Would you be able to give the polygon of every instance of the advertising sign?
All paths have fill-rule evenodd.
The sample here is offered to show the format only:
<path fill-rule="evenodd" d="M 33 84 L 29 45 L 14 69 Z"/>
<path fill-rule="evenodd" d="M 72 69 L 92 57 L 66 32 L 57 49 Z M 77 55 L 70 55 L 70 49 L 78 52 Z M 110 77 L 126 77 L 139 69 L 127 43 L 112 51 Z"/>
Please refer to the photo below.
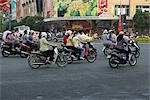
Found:
<path fill-rule="evenodd" d="M 10 9 L 10 5 L 8 4 L 10 4 L 10 0 L 0 0 L 0 10 L 4 11 L 8 13 L 9 13 Z"/>
<path fill-rule="evenodd" d="M 108 14 L 108 0 L 98 0 L 98 16 L 107 16 Z"/>
<path fill-rule="evenodd" d="M 57 6 L 58 17 L 62 17 L 75 16 L 97 16 L 97 0 L 58 0 L 57 5 L 54 6 Z"/>

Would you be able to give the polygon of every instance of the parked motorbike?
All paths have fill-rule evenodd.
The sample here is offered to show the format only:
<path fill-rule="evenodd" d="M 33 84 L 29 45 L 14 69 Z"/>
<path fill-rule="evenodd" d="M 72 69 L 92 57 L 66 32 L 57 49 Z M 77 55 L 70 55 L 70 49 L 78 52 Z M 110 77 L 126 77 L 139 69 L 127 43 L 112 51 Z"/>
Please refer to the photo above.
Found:
<path fill-rule="evenodd" d="M 89 44 L 88 43 L 84 43 L 84 46 L 83 47 L 85 52 L 84 55 L 85 53 L 84 57 L 89 63 L 93 63 L 95 61 L 97 56 L 97 52 L 95 48 L 94 49 L 94 45 L 93 47 L 91 43 L 90 46 L 88 46 Z M 80 59 L 81 51 L 75 49 L 71 49 L 66 46 L 64 46 L 62 47 L 66 49 L 64 50 L 68 60 L 69 65 L 70 64 L 74 61 L 82 60 Z"/>
<path fill-rule="evenodd" d="M 46 62 L 47 56 L 44 54 L 38 51 L 39 52 L 33 52 L 29 55 L 31 56 L 28 56 L 28 63 L 31 68 L 36 69 L 43 65 L 45 65 L 50 64 Z M 60 67 L 65 67 L 68 63 L 68 61 L 66 56 L 63 52 L 59 52 L 61 51 L 56 47 L 58 46 L 55 46 L 53 47 L 54 51 L 54 56 L 53 63 L 51 64 L 56 64 Z"/>
<path fill-rule="evenodd" d="M 137 58 L 135 56 L 133 52 L 130 52 L 128 56 L 128 58 L 126 54 L 122 53 L 121 52 L 114 49 L 115 50 L 111 50 L 113 51 L 106 57 L 109 59 L 109 64 L 111 68 L 116 68 L 120 65 L 118 64 L 127 64 L 129 61 L 129 63 L 131 66 L 135 66 L 137 62 Z M 129 46 L 128 49 L 130 49 Z"/>

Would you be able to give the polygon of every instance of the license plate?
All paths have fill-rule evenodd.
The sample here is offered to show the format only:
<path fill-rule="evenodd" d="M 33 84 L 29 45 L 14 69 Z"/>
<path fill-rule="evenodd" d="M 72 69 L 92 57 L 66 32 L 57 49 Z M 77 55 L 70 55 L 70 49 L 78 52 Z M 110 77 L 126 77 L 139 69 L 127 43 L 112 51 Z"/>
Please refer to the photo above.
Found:
<path fill-rule="evenodd" d="M 108 60 L 110 57 L 111 59 L 111 55 L 107 55 Z"/>

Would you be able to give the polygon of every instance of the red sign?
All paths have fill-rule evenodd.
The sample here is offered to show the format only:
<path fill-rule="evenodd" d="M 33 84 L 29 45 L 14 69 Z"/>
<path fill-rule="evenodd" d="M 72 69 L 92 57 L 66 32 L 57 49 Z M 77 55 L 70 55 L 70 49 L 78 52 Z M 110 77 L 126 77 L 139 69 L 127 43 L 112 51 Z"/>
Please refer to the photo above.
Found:
<path fill-rule="evenodd" d="M 0 4 L 1 3 L 7 2 L 7 0 L 0 0 Z"/>
<path fill-rule="evenodd" d="M 6 4 L 1 6 L 0 5 L 0 9 L 5 11 L 8 12 L 10 11 L 10 6 L 9 8 Z"/>
<path fill-rule="evenodd" d="M 98 0 L 98 14 L 99 16 L 103 14 L 105 14 L 109 11 L 107 9 L 108 7 L 108 1 L 106 0 Z"/>

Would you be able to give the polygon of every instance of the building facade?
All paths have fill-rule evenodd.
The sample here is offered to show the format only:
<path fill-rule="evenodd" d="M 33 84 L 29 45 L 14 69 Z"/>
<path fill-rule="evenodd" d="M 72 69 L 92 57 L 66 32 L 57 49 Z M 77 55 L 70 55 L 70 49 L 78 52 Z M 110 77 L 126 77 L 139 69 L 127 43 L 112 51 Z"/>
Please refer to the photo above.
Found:
<path fill-rule="evenodd" d="M 118 15 L 122 14 L 127 16 L 128 17 L 126 18 L 131 20 L 135 14 L 137 9 L 142 9 L 140 10 L 150 12 L 150 0 L 43 0 L 43 7 L 44 17 L 46 18 L 50 18 L 51 19 L 45 21 L 58 20 L 79 20 L 88 19 L 88 20 L 92 19 L 95 20 L 99 19 L 100 20 L 109 20 L 118 19 Z"/>
<path fill-rule="evenodd" d="M 19 21 L 26 17 L 27 16 L 33 16 L 37 15 L 37 9 L 36 0 L 17 0 L 16 9 L 16 13 L 17 21 Z"/>

